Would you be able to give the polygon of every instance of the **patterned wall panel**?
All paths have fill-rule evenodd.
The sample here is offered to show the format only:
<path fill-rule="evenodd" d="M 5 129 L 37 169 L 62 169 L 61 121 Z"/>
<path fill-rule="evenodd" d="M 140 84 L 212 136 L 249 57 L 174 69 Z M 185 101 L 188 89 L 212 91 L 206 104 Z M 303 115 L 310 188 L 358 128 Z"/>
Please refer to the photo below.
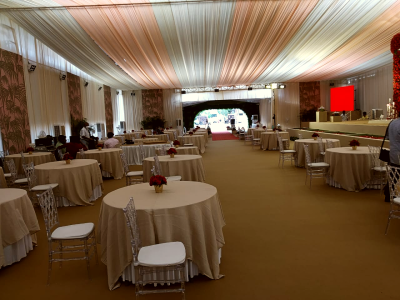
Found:
<path fill-rule="evenodd" d="M 163 119 L 164 118 L 163 103 L 163 93 L 162 89 L 154 89 L 150 90 L 142 90 L 142 97 L 143 115 L 143 119 L 147 118 L 148 117 L 153 117 L 157 116 Z"/>
<path fill-rule="evenodd" d="M 70 113 L 72 118 L 76 120 L 79 120 L 83 119 L 82 106 L 81 92 L 80 85 L 80 77 L 71 73 L 67 73 L 68 96 L 69 100 Z"/>
<path fill-rule="evenodd" d="M 113 127 L 113 112 L 111 98 L 111 88 L 108 86 L 104 85 L 104 95 L 105 107 L 106 127 L 106 133 L 115 131 L 114 130 Z"/>
<path fill-rule="evenodd" d="M 17 153 L 26 150 L 30 142 L 30 130 L 27 105 L 26 93 L 24 79 L 23 63 L 22 56 L 0 49 L 0 76 L 1 80 L 0 91 L 0 125 L 3 144 L 3 148 L 10 151 L 10 153 Z"/>
<path fill-rule="evenodd" d="M 315 111 L 319 108 L 321 103 L 320 94 L 320 81 L 314 81 L 312 82 L 299 82 L 300 111 L 303 121 L 315 121 Z"/>

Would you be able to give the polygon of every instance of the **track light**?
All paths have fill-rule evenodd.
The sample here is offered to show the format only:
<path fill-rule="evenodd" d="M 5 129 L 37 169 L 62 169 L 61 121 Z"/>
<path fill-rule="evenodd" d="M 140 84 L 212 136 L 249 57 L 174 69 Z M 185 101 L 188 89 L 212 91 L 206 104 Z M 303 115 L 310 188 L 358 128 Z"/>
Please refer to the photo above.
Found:
<path fill-rule="evenodd" d="M 28 62 L 28 72 L 32 72 L 36 69 L 36 65 L 32 63 Z"/>
<path fill-rule="evenodd" d="M 187 91 L 183 90 L 182 89 L 181 94 L 186 94 L 186 92 Z"/>
<path fill-rule="evenodd" d="M 133 92 L 132 91 L 131 96 L 135 96 L 135 93 Z"/>
<path fill-rule="evenodd" d="M 265 86 L 266 89 L 271 89 L 271 84 L 268 84 L 266 85 Z"/>
<path fill-rule="evenodd" d="M 253 88 L 252 87 L 248 87 L 248 89 L 250 92 Z"/>
<path fill-rule="evenodd" d="M 284 89 L 286 86 L 287 85 L 281 84 L 279 85 L 279 89 Z"/>
<path fill-rule="evenodd" d="M 277 89 L 278 88 L 278 84 L 276 83 L 272 83 L 271 86 L 272 89 Z"/>
<path fill-rule="evenodd" d="M 89 83 L 86 81 L 85 82 L 84 86 L 87 87 Z"/>
<path fill-rule="evenodd" d="M 216 92 L 219 92 L 219 89 L 217 88 L 213 90 Z"/>
<path fill-rule="evenodd" d="M 98 90 L 99 92 L 102 88 L 102 86 L 99 86 Z"/>
<path fill-rule="evenodd" d="M 66 78 L 66 74 L 60 73 L 59 76 L 60 81 L 61 80 L 65 80 Z"/>

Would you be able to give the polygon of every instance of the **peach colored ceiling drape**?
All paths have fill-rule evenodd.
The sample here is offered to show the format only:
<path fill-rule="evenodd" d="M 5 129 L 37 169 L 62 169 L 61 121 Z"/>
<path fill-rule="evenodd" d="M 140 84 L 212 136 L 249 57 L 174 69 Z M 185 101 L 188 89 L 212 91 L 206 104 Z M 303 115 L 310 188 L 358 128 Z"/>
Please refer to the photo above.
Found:
<path fill-rule="evenodd" d="M 318 2 L 318 0 L 310 0 L 296 1 L 291 0 L 287 1 L 237 1 L 236 8 L 231 33 L 230 39 L 220 80 L 218 85 L 246 84 L 253 83 L 265 70 L 274 60 L 288 43 Z"/>
<path fill-rule="evenodd" d="M 84 0 L 79 1 L 69 0 L 56 0 L 56 2 L 64 6 L 71 6 L 75 5 L 78 7 L 69 7 L 68 10 L 81 26 L 106 53 L 140 84 L 148 89 L 165 88 L 176 88 L 181 86 L 173 67 L 162 37 L 153 11 L 151 5 L 128 6 L 113 6 L 113 1 L 109 0 L 96 1 Z M 118 1 L 118 4 L 135 3 L 148 3 L 148 1 L 139 0 L 141 1 Z M 110 4 L 110 6 L 96 7 L 78 6 L 85 5 L 92 5 L 95 4 Z"/>

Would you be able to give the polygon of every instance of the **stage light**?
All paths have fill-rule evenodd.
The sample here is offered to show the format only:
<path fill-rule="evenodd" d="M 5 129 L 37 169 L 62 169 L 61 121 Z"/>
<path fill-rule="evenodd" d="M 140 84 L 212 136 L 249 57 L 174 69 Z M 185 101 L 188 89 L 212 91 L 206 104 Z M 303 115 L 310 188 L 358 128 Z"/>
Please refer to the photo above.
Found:
<path fill-rule="evenodd" d="M 278 88 L 278 84 L 276 83 L 272 83 L 271 86 L 272 89 L 277 89 Z"/>
<path fill-rule="evenodd" d="M 253 88 L 252 87 L 248 87 L 248 89 L 250 92 Z"/>
<path fill-rule="evenodd" d="M 216 92 L 219 92 L 219 89 L 217 88 L 213 90 Z"/>
<path fill-rule="evenodd" d="M 65 80 L 66 78 L 66 74 L 60 73 L 59 76 L 60 80 Z"/>
<path fill-rule="evenodd" d="M 84 85 L 86 87 L 87 87 L 89 83 L 86 81 Z"/>
<path fill-rule="evenodd" d="M 28 63 L 28 72 L 32 72 L 36 69 L 36 65 L 29 62 Z"/>
<path fill-rule="evenodd" d="M 271 84 L 268 84 L 266 85 L 265 86 L 266 89 L 271 89 Z"/>
<path fill-rule="evenodd" d="M 99 86 L 98 90 L 99 92 L 102 88 L 102 86 Z"/>
<path fill-rule="evenodd" d="M 287 85 L 281 84 L 279 85 L 279 89 L 284 89 L 286 86 Z"/>

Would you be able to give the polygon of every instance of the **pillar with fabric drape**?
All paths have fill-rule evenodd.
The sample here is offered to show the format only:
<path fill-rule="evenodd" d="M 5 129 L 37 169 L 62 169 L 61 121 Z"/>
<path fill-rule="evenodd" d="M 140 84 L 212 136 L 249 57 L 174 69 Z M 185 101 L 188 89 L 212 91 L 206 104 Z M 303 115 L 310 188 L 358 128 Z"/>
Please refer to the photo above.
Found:
<path fill-rule="evenodd" d="M 300 115 L 299 85 L 299 84 L 298 82 L 296 83 L 286 83 L 286 89 L 278 89 L 274 90 L 275 96 L 275 103 L 276 125 L 279 124 L 281 125 L 283 129 L 299 127 L 300 123 L 299 115 Z"/>
<path fill-rule="evenodd" d="M 180 92 L 176 93 L 174 89 L 164 89 L 163 92 L 163 99 L 164 117 L 166 121 L 166 122 L 165 126 L 170 127 L 177 127 L 177 125 L 176 120 L 181 119 L 179 120 L 183 120 L 182 101 L 182 96 Z"/>

